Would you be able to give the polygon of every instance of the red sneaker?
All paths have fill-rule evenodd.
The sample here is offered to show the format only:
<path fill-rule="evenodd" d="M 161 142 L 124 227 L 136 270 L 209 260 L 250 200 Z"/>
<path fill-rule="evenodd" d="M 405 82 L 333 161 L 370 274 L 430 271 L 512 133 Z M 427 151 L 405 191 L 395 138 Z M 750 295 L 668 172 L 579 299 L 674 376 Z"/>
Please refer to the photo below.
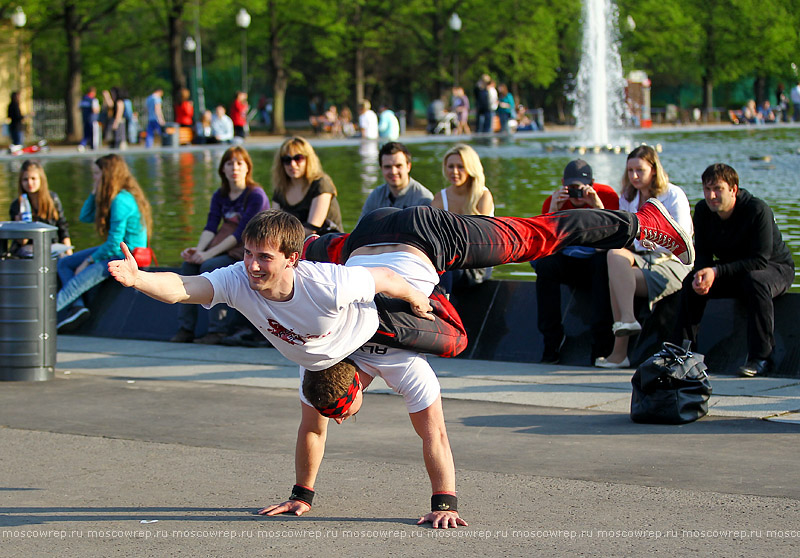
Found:
<path fill-rule="evenodd" d="M 694 261 L 694 248 L 690 237 L 671 216 L 662 203 L 658 199 L 650 198 L 636 214 L 639 221 L 639 228 L 640 242 L 647 248 L 653 249 L 657 245 L 665 248 L 671 252 L 685 265 L 692 265 Z"/>

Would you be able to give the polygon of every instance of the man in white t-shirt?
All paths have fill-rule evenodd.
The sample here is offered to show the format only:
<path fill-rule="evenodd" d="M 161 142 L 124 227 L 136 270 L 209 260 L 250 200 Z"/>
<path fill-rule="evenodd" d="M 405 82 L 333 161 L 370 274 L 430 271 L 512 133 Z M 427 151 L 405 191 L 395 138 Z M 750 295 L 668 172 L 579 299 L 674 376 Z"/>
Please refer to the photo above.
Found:
<path fill-rule="evenodd" d="M 359 104 L 359 126 L 362 139 L 376 140 L 379 136 L 379 124 L 377 115 L 371 108 L 371 103 L 367 100 L 362 100 Z"/>
<path fill-rule="evenodd" d="M 329 418 L 340 424 L 360 409 L 364 389 L 379 375 L 392 390 L 404 398 L 413 427 L 422 440 L 426 467 L 432 487 L 431 512 L 420 518 L 418 524 L 430 522 L 435 529 L 468 525 L 458 514 L 455 487 L 455 468 L 444 419 L 439 381 L 423 354 L 368 342 L 346 360 L 324 370 L 312 371 L 300 369 L 302 384 L 300 392 L 302 415 L 295 451 L 296 482 L 289 500 L 259 510 L 262 515 L 289 513 L 301 515 L 311 509 L 317 472 L 322 461 Z M 427 294 L 431 293 L 438 282 L 438 275 L 431 261 L 417 249 L 401 245 L 363 247 L 355 250 L 345 266 L 387 267 L 404 276 L 413 287 Z M 330 409 L 320 407 L 320 400 L 333 401 L 339 386 L 347 393 L 342 404 L 332 403 Z M 316 385 L 330 396 L 321 399 L 312 391 Z"/>

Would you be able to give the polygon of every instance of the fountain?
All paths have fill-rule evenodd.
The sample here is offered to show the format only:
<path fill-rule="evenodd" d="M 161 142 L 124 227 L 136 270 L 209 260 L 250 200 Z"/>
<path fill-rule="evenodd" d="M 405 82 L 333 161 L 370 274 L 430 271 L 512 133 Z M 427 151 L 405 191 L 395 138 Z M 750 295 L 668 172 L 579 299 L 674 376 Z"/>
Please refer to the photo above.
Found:
<path fill-rule="evenodd" d="M 598 150 L 628 144 L 629 140 L 623 137 L 620 131 L 626 112 L 624 89 L 626 84 L 623 75 L 618 46 L 619 39 L 617 30 L 618 12 L 613 0 L 586 0 L 583 7 L 583 29 L 582 56 L 575 90 L 571 96 L 573 102 L 577 128 L 580 132 L 579 145 L 587 149 Z"/>

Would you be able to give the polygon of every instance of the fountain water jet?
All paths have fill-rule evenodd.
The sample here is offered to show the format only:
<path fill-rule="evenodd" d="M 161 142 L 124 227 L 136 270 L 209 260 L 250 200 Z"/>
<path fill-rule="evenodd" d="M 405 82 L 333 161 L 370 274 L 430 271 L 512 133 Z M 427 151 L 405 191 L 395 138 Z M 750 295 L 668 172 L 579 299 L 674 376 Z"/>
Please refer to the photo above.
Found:
<path fill-rule="evenodd" d="M 583 8 L 583 29 L 582 56 L 575 90 L 571 96 L 573 101 L 576 126 L 580 132 L 579 144 L 591 148 L 605 148 L 612 145 L 626 144 L 630 141 L 622 137 L 620 131 L 626 112 L 624 89 L 626 84 L 623 75 L 619 52 L 618 19 L 618 12 L 613 0 L 585 0 Z"/>

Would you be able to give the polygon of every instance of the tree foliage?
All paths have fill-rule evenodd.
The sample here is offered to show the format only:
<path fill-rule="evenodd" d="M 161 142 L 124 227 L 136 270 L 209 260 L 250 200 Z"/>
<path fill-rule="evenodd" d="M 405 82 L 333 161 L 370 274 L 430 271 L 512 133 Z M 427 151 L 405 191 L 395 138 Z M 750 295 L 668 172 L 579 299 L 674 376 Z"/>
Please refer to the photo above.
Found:
<path fill-rule="evenodd" d="M 244 6 L 253 18 L 246 33 L 250 92 L 274 97 L 278 129 L 282 126 L 283 103 L 287 92 L 303 90 L 328 102 L 352 104 L 364 97 L 410 109 L 415 96 L 433 97 L 452 86 L 457 65 L 458 80 L 467 91 L 483 72 L 509 84 L 521 102 L 544 106 L 563 119 L 566 92 L 572 85 L 581 53 L 580 0 L 129 0 L 28 0 L 25 4 L 33 46 L 35 97 L 66 98 L 68 105 L 77 105 L 76 91 L 90 84 L 102 89 L 118 85 L 141 97 L 159 86 L 169 91 L 183 85 L 194 64 L 181 47 L 187 35 L 195 33 L 195 14 L 198 7 L 204 74 L 220 77 L 207 87 L 211 102 L 228 102 L 239 85 L 242 31 L 235 25 L 235 13 Z M 787 82 L 795 79 L 790 66 L 800 47 L 800 17 L 795 0 L 619 0 L 623 62 L 625 69 L 646 69 L 656 87 L 685 85 L 704 86 L 707 107 L 713 106 L 714 87 L 746 78 L 754 78 L 757 88 L 770 79 Z M 464 26 L 458 31 L 451 30 L 447 22 L 456 11 Z M 629 15 L 636 22 L 633 30 L 625 24 Z M 2 0 L 0 8 L 12 5 Z"/>

